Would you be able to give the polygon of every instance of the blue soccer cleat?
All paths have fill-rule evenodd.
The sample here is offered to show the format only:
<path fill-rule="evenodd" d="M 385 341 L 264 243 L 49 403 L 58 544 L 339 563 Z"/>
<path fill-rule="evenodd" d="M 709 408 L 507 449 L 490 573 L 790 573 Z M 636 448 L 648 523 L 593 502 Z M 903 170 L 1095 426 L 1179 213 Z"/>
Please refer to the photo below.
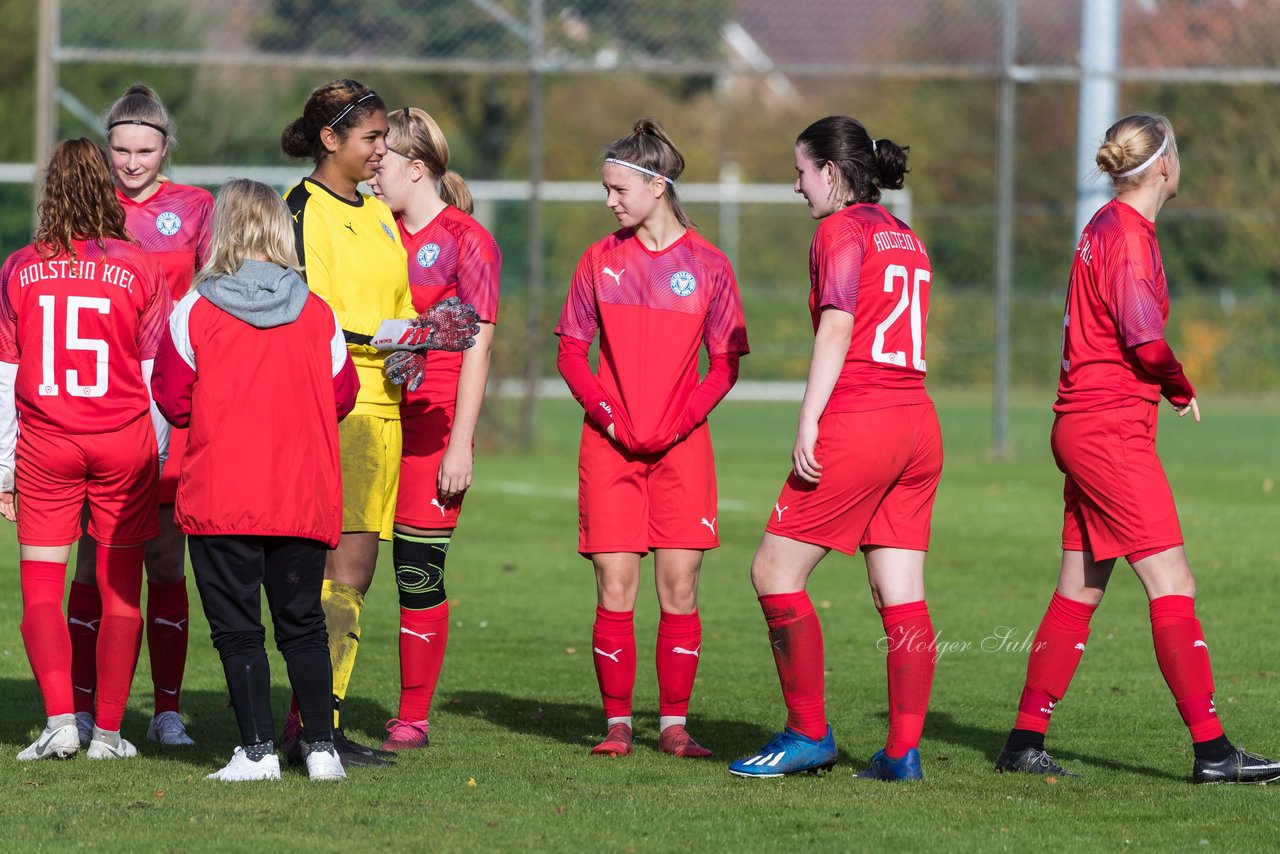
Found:
<path fill-rule="evenodd" d="M 729 768 L 730 773 L 738 776 L 757 778 L 772 778 L 801 773 L 815 773 L 820 770 L 827 770 L 834 766 L 838 751 L 829 725 L 822 740 L 813 740 L 789 728 L 775 735 L 771 741 L 753 756 L 730 763 Z"/>
<path fill-rule="evenodd" d="M 872 756 L 869 767 L 855 775 L 859 778 L 892 782 L 923 779 L 919 753 L 916 748 L 912 748 L 902 757 L 896 760 L 889 758 L 882 749 Z"/>

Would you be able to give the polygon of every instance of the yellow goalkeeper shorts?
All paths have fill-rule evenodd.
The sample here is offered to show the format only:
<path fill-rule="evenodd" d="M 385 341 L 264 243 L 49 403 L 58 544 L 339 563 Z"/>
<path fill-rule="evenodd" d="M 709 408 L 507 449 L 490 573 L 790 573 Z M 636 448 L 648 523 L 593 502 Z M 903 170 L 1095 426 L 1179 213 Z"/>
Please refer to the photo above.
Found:
<path fill-rule="evenodd" d="M 382 540 L 390 541 L 392 537 L 402 448 L 402 430 L 400 421 L 368 415 L 349 414 L 339 425 L 339 433 L 343 490 L 343 532 L 377 532 Z"/>

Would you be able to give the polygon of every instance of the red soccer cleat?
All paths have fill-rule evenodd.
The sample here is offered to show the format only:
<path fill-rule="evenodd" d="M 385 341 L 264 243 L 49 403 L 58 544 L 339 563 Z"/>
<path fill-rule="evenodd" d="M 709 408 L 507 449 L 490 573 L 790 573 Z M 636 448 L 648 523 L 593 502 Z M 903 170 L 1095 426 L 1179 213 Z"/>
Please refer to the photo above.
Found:
<path fill-rule="evenodd" d="M 425 720 L 414 722 L 393 719 L 386 724 L 389 735 L 379 749 L 386 751 L 395 751 L 421 749 L 427 747 L 429 743 L 428 732 L 428 722 Z"/>
<path fill-rule="evenodd" d="M 594 754 L 614 757 L 632 754 L 632 729 L 624 723 L 613 724 L 609 729 L 604 740 L 592 748 L 591 752 Z"/>
<path fill-rule="evenodd" d="M 703 758 L 712 756 L 712 752 L 695 741 L 689 734 L 683 725 L 675 724 L 664 729 L 660 735 L 658 746 L 661 752 L 674 756 L 684 758 Z"/>

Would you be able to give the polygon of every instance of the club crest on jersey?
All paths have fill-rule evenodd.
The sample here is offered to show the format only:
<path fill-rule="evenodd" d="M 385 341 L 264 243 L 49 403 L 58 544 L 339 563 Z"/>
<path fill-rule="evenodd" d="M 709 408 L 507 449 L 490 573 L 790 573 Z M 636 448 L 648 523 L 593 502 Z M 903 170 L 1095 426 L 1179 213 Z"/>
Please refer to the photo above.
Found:
<path fill-rule="evenodd" d="M 395 240 L 395 236 L 391 228 L 384 222 L 379 222 L 388 238 L 394 242 Z"/>
<path fill-rule="evenodd" d="M 434 242 L 426 244 L 420 248 L 417 254 L 417 262 L 422 268 L 431 268 L 437 260 L 441 251 L 441 247 Z"/>
<path fill-rule="evenodd" d="M 158 231 L 165 236 L 172 236 L 178 233 L 182 225 L 182 219 L 177 213 L 170 211 L 159 214 L 156 218 L 155 224 Z"/>
<path fill-rule="evenodd" d="M 692 295 L 696 287 L 696 280 L 692 273 L 685 271 L 680 271 L 672 274 L 669 282 L 672 292 L 678 296 L 685 297 Z"/>

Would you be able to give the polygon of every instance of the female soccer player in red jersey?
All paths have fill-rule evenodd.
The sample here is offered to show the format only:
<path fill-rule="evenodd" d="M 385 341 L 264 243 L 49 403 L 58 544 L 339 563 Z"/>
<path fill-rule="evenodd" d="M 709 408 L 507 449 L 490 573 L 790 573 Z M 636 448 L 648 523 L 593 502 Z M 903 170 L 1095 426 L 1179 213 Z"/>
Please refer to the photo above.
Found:
<path fill-rule="evenodd" d="M 816 338 L 792 456 L 792 471 L 777 500 L 751 568 L 752 580 L 767 622 L 788 715 L 786 728 L 754 756 L 730 764 L 730 772 L 745 777 L 771 777 L 831 767 L 837 751 L 824 708 L 824 664 L 821 626 L 805 589 L 810 574 L 830 550 L 864 554 L 872 598 L 883 620 L 887 653 L 889 730 L 885 746 L 859 776 L 891 781 L 922 778 L 918 749 L 933 678 L 933 630 L 924 594 L 924 571 L 933 503 L 942 466 L 942 441 L 935 410 L 924 386 L 926 325 L 932 270 L 922 241 L 879 203 L 882 189 L 901 189 L 907 170 L 907 149 L 887 139 L 874 140 L 859 122 L 847 116 L 830 116 L 813 123 L 798 136 L 795 147 L 796 191 L 806 198 L 811 216 L 820 221 L 810 252 L 810 308 Z"/>
<path fill-rule="evenodd" d="M 23 604 L 22 636 L 46 706 L 47 725 L 39 739 L 17 756 L 21 761 L 73 755 L 80 746 L 74 714 L 71 640 L 61 606 L 71 545 L 81 536 L 81 509 L 88 502 L 89 533 L 95 538 L 97 585 L 101 593 L 101 616 L 96 619 L 98 690 L 87 754 L 90 759 L 129 758 L 137 751 L 119 732 L 136 664 L 142 627 L 140 601 L 144 543 L 156 536 L 156 487 L 168 435 L 163 419 L 152 419 L 148 381 L 172 303 L 155 261 L 126 236 L 124 212 L 116 199 L 104 152 L 87 139 L 62 142 L 55 151 L 46 177 L 34 243 L 10 256 L 0 271 L 0 513 L 17 524 Z"/>
<path fill-rule="evenodd" d="M 130 87 L 109 110 L 106 119 L 111 168 L 129 236 L 155 259 L 165 279 L 167 293 L 175 303 L 189 292 L 195 272 L 207 257 L 214 199 L 207 190 L 163 180 L 160 173 L 177 143 L 172 118 L 154 92 L 143 84 Z M 147 578 L 146 634 L 153 684 L 154 711 L 147 733 L 148 740 L 169 746 L 193 745 L 180 716 L 180 696 L 188 648 L 189 609 L 183 559 L 184 537 L 174 522 L 175 492 L 185 445 L 185 430 L 172 430 L 169 456 L 162 470 L 159 488 L 159 535 L 146 544 L 144 560 Z M 68 621 L 72 642 L 77 721 L 82 743 L 87 743 L 93 724 L 92 710 L 97 679 L 94 654 L 101 603 L 95 580 L 93 538 L 85 536 L 78 551 L 77 567 L 68 600 Z"/>
<path fill-rule="evenodd" d="M 685 161 L 663 128 L 653 119 L 640 119 L 631 132 L 606 147 L 602 172 L 606 203 L 622 228 L 591 246 L 579 262 L 555 333 L 560 336 L 558 366 L 576 400 L 587 410 L 580 443 L 579 484 L 580 550 L 595 566 L 598 602 L 591 646 L 609 731 L 592 752 L 616 757 L 632 750 L 632 695 L 637 665 L 633 621 L 642 555 L 653 551 L 660 616 L 656 654 L 660 709 L 659 749 L 678 757 L 710 756 L 685 730 L 687 710 L 700 656 L 701 626 L 695 594 L 704 551 L 718 546 L 715 469 L 707 417 L 736 381 L 739 357 L 749 351 L 740 296 L 728 259 L 694 230 L 675 193 Z M 598 331 L 600 336 L 599 374 L 591 372 L 587 352 Z M 698 351 L 704 345 L 710 358 L 708 374 L 699 381 Z"/>
<path fill-rule="evenodd" d="M 997 772 L 1066 773 L 1043 749 L 1052 710 L 1065 694 L 1085 649 L 1091 617 L 1101 601 L 1117 558 L 1125 556 L 1148 594 L 1156 659 L 1194 743 L 1193 783 L 1265 782 L 1280 779 L 1280 763 L 1239 750 L 1227 740 L 1213 704 L 1214 686 L 1207 645 L 1194 608 L 1195 582 L 1187 562 L 1174 499 L 1156 450 L 1158 403 L 1163 394 L 1181 417 L 1190 412 L 1198 423 L 1199 409 L 1194 390 L 1164 338 L 1170 301 L 1154 226 L 1159 210 L 1179 191 L 1180 165 L 1172 125 L 1163 117 L 1135 113 L 1112 125 L 1095 157 L 1099 170 L 1109 176 L 1117 196 L 1095 214 L 1080 238 L 1070 276 L 1063 329 L 1060 377 L 1051 442 L 1056 462 L 1065 475 L 1061 566 L 1057 586 L 1033 644 L 1016 722 L 995 766 Z"/>
<path fill-rule="evenodd" d="M 260 597 L 265 590 L 279 647 L 304 718 L 311 748 L 305 758 L 311 778 L 328 780 L 346 777 L 331 736 L 331 679 L 327 636 L 320 598 L 327 550 L 337 543 L 342 525 L 338 422 L 354 405 L 358 379 L 333 311 L 298 277 L 291 218 L 283 199 L 270 186 L 237 178 L 219 190 L 210 259 L 197 277 L 195 291 L 179 301 L 158 352 L 152 383 L 158 408 L 174 423 L 190 427 L 187 462 L 178 487 L 176 511 L 179 525 L 189 536 L 193 571 L 240 729 L 240 742 L 228 764 L 208 778 L 226 781 L 279 779 L 281 770 L 274 750 L 269 668 L 264 647 Z M 262 365 L 286 365 L 288 371 L 262 371 Z"/>
<path fill-rule="evenodd" d="M 471 215 L 471 195 L 463 178 L 448 168 L 449 146 L 436 121 L 424 110 L 408 107 L 390 113 L 386 155 L 370 185 L 394 213 L 408 258 L 409 283 L 415 310 L 424 311 L 440 300 L 456 296 L 475 307 L 481 323 L 475 346 L 462 353 L 400 353 L 387 357 L 387 375 L 405 386 L 401 403 L 403 446 L 393 539 L 393 556 L 400 601 L 400 646 L 401 690 L 397 717 L 391 720 L 382 750 L 418 749 L 428 745 L 428 715 L 445 653 L 450 624 L 444 573 L 446 556 L 472 476 L 474 434 L 484 394 L 498 306 L 501 254 L 494 239 Z"/>
<path fill-rule="evenodd" d="M 340 725 L 340 705 L 347 692 L 361 634 L 359 618 L 375 570 L 380 540 L 391 540 L 399 478 L 402 443 L 400 403 L 401 390 L 384 376 L 384 360 L 389 351 L 416 349 L 464 349 L 473 342 L 475 314 L 456 301 L 436 306 L 420 317 L 415 312 L 409 288 L 406 257 L 393 214 L 381 200 L 358 191 L 359 183 L 372 179 L 386 153 L 387 113 L 379 95 L 355 80 L 342 79 L 322 84 L 312 91 L 302 113 L 281 133 L 282 150 L 291 157 L 313 159 L 315 170 L 285 195 L 294 221 L 297 252 L 310 290 L 326 301 L 338 316 L 361 382 L 354 410 L 340 425 L 343 496 L 342 538 L 328 557 L 322 595 L 333 663 L 334 742 L 345 764 L 383 764 L 394 755 L 349 741 Z M 297 736 L 297 715 L 285 722 L 285 746 L 304 743 Z M 303 753 L 290 751 L 291 759 L 299 762 Z"/>

